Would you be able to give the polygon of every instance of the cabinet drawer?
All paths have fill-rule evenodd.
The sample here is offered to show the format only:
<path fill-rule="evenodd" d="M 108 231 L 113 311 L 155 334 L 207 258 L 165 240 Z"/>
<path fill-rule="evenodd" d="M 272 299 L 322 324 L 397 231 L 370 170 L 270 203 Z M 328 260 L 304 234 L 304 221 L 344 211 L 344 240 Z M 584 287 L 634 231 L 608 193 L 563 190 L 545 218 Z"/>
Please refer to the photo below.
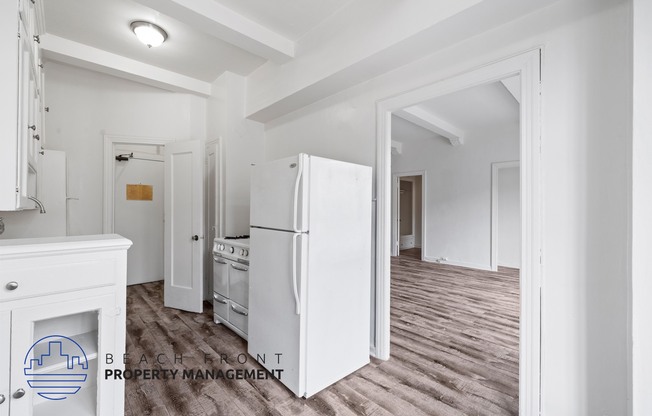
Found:
<path fill-rule="evenodd" d="M 51 261 L 42 263 L 36 259 L 33 264 L 26 265 L 24 260 L 20 262 L 6 261 L 0 269 L 0 301 L 7 301 L 35 296 L 74 291 L 95 287 L 114 285 L 117 272 L 115 259 L 111 258 L 72 262 L 61 262 L 55 265 Z"/>

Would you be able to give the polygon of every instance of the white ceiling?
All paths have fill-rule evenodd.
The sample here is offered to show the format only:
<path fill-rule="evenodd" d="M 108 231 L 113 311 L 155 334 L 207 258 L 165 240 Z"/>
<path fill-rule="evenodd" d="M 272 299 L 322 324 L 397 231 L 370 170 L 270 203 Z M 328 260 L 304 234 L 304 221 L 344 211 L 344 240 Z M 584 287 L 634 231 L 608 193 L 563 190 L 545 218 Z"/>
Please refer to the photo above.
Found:
<path fill-rule="evenodd" d="M 45 5 L 46 27 L 47 33 L 204 81 L 211 82 L 226 70 L 246 76 L 268 60 L 203 32 L 189 25 L 132 0 L 46 0 Z M 213 0 L 248 19 L 292 40 L 296 40 L 351 0 L 302 0 L 300 5 L 290 0 Z M 134 20 L 144 20 L 156 23 L 167 31 L 169 38 L 161 47 L 149 49 L 138 41 L 129 28 L 129 23 Z"/>
<path fill-rule="evenodd" d="M 506 126 L 518 125 L 519 121 L 520 97 L 520 79 L 517 75 L 497 82 L 482 85 L 459 91 L 439 97 L 396 111 L 394 115 L 399 117 L 400 125 L 404 131 L 409 125 L 412 130 L 417 129 L 423 133 L 422 129 L 428 130 L 432 134 L 446 139 L 454 146 L 463 145 L 467 133 L 502 128 Z"/>
<path fill-rule="evenodd" d="M 293 0 L 213 0 L 259 24 L 296 42 L 311 29 L 320 23 L 352 0 L 302 0 L 298 2 Z"/>
<path fill-rule="evenodd" d="M 465 131 L 495 128 L 519 122 L 519 105 L 514 97 L 500 81 L 463 90 L 427 101 L 418 106 L 441 119 Z"/>

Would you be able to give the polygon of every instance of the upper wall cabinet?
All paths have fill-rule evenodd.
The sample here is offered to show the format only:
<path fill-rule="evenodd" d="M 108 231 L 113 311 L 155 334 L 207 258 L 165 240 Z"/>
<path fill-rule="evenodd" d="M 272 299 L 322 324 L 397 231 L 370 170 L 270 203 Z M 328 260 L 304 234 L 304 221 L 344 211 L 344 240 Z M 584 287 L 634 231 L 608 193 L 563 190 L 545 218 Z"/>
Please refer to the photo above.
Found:
<path fill-rule="evenodd" d="M 0 1 L 0 48 L 3 52 L 3 58 L 0 63 L 0 123 L 0 211 L 10 211 L 35 208 L 34 204 L 28 197 L 37 197 L 38 160 L 44 137 L 44 102 L 43 98 L 44 87 L 40 47 L 40 37 L 44 32 L 43 0 Z"/>

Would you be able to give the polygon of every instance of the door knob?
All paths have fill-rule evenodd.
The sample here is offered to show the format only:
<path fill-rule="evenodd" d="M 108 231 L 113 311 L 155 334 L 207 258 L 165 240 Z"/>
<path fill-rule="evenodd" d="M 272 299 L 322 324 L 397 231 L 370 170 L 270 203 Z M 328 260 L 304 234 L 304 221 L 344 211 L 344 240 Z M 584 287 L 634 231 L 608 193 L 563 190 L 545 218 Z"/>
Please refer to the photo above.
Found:
<path fill-rule="evenodd" d="M 194 235 L 192 238 L 192 240 L 196 241 L 200 240 L 199 239 L 198 235 Z"/>
<path fill-rule="evenodd" d="M 5 399 L 5 396 L 1 394 L 0 395 L 0 404 L 4 403 Z"/>
<path fill-rule="evenodd" d="M 14 281 L 13 281 L 6 284 L 6 288 L 9 290 L 14 290 L 18 288 L 18 283 Z"/>
<path fill-rule="evenodd" d="M 13 393 L 13 398 L 17 399 L 22 398 L 25 394 L 25 390 L 21 388 L 17 390 Z"/>

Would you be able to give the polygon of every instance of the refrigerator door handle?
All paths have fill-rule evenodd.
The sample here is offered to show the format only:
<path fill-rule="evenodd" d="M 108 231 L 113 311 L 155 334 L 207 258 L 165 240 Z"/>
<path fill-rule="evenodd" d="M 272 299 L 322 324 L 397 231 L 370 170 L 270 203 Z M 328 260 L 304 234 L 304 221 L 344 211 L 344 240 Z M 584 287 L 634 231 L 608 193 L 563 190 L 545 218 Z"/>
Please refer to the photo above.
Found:
<path fill-rule="evenodd" d="M 294 209 L 293 218 L 293 226 L 294 232 L 298 233 L 302 231 L 298 229 L 298 205 L 299 187 L 303 172 L 303 160 L 302 155 L 299 155 L 298 162 L 298 170 L 296 179 L 295 184 L 293 205 Z"/>
<path fill-rule="evenodd" d="M 298 289 L 297 269 L 296 265 L 297 255 L 297 240 L 300 235 L 299 233 L 294 233 L 292 241 L 292 273 L 293 287 L 293 291 L 295 302 L 295 314 L 300 316 L 300 301 Z"/>

